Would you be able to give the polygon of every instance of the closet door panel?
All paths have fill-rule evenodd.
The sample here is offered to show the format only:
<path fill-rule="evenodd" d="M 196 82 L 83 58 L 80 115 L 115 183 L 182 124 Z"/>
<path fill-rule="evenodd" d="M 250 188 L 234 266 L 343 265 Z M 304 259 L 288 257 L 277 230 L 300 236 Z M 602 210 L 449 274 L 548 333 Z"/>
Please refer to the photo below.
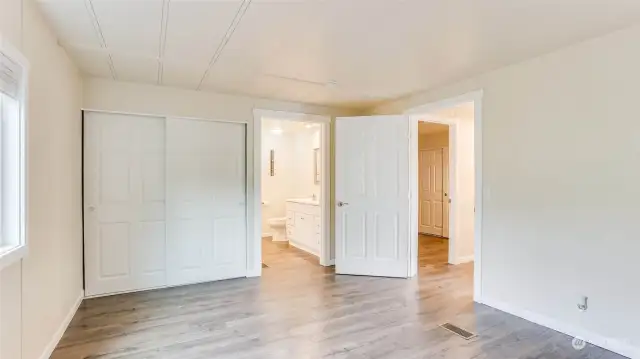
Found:
<path fill-rule="evenodd" d="M 166 179 L 167 183 L 167 242 L 168 250 L 167 263 L 169 284 L 174 285 L 246 276 L 246 234 L 245 161 L 245 124 L 179 119 L 167 119 L 167 129 Z"/>
<path fill-rule="evenodd" d="M 158 287 L 166 285 L 164 175 L 165 129 L 164 118 L 87 112 L 85 116 L 84 151 L 85 278 L 87 295 L 100 295 Z"/>

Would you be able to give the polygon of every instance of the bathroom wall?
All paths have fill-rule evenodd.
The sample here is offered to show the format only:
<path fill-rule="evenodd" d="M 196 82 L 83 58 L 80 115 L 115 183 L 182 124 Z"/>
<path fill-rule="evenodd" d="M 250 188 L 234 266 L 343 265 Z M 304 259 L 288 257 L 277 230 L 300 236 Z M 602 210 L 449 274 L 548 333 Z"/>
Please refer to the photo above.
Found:
<path fill-rule="evenodd" d="M 313 149 L 319 147 L 320 141 L 320 127 L 305 128 L 304 123 L 290 121 L 264 120 L 262 126 L 262 169 L 261 173 L 262 183 L 262 231 L 263 235 L 270 235 L 270 228 L 267 221 L 271 218 L 286 216 L 285 203 L 286 199 L 316 196 L 320 197 L 320 184 L 314 184 L 313 169 L 314 164 Z M 275 167 L 274 176 L 270 176 L 270 153 L 271 149 L 275 150 Z M 273 133 L 274 128 L 282 129 L 283 133 Z"/>
<path fill-rule="evenodd" d="M 314 183 L 314 149 L 320 148 L 320 127 L 305 128 L 295 133 L 295 150 L 294 159 L 296 174 L 296 179 L 294 184 L 296 193 L 301 197 L 312 197 L 314 194 L 319 201 L 320 197 L 320 184 Z"/>

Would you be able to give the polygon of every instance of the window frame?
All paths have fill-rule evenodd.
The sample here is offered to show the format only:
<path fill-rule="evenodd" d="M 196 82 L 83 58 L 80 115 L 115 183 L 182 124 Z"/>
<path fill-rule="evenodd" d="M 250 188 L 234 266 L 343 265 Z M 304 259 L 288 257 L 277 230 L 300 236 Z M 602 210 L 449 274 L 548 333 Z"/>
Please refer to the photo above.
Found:
<path fill-rule="evenodd" d="M 17 159 L 19 174 L 17 186 L 18 186 L 18 214 L 17 218 L 18 232 L 17 244 L 6 244 L 7 240 L 2 238 L 2 232 L 0 232 L 0 270 L 20 260 L 28 255 L 29 247 L 27 228 L 27 205 L 28 171 L 27 167 L 28 149 L 28 116 L 27 112 L 28 106 L 28 98 L 29 62 L 23 54 L 3 37 L 0 32 L 0 52 L 14 61 L 21 67 L 22 73 L 16 98 L 18 105 L 19 136 Z M 0 181 L 0 222 L 3 222 L 2 213 L 6 210 L 4 200 L 4 190 Z M 0 179 L 2 179 L 4 171 L 4 164 L 0 156 Z M 0 147 L 2 144 L 2 128 L 0 128 Z M 4 227 L 5 223 L 0 223 L 0 231 Z M 9 97 L 6 93 L 1 95 Z M 15 239 L 10 242 L 16 242 Z"/>

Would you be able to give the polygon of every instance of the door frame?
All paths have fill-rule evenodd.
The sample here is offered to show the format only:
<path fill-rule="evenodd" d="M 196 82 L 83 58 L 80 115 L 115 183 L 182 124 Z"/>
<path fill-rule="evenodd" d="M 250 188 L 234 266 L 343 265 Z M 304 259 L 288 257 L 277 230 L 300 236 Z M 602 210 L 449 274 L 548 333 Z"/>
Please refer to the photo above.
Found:
<path fill-rule="evenodd" d="M 262 180 L 261 176 L 262 170 L 261 160 L 262 156 L 262 119 L 267 118 L 275 118 L 282 120 L 316 123 L 321 124 L 321 182 L 320 201 L 322 214 L 321 223 L 321 242 L 319 260 L 321 265 L 330 266 L 335 264 L 335 260 L 330 257 L 331 247 L 331 182 L 332 176 L 331 155 L 331 116 L 327 116 L 295 112 L 258 109 L 253 109 L 253 121 L 249 123 L 247 135 L 247 167 L 248 179 L 252 179 L 252 183 L 248 183 L 248 197 L 250 201 L 248 214 L 247 277 L 261 276 L 262 270 L 262 213 L 261 194 Z"/>
<path fill-rule="evenodd" d="M 483 90 L 481 89 L 453 97 L 446 98 L 411 108 L 402 113 L 410 117 L 412 142 L 410 180 L 414 182 L 411 186 L 412 210 L 412 226 L 417 234 L 411 237 L 410 252 L 410 276 L 417 274 L 418 239 L 417 233 L 418 227 L 418 183 L 417 179 L 418 171 L 417 167 L 418 145 L 418 121 L 432 122 L 449 125 L 449 163 L 456 163 L 457 125 L 455 120 L 435 118 L 431 113 L 443 109 L 470 102 L 474 102 L 474 149 L 475 183 L 474 194 L 475 198 L 474 235 L 474 301 L 480 302 L 482 294 L 482 267 L 481 263 L 482 251 L 483 182 L 482 173 L 482 108 Z M 449 242 L 449 262 L 455 264 L 458 260 L 452 250 L 457 234 L 457 169 L 450 165 L 449 170 L 449 188 L 451 200 L 449 222 L 450 233 Z"/>

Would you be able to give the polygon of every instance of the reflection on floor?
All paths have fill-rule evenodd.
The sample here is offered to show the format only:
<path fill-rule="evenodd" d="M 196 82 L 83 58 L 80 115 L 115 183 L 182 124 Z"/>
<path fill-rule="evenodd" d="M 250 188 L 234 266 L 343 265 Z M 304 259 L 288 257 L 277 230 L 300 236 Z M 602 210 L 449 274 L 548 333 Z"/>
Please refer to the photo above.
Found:
<path fill-rule="evenodd" d="M 290 245 L 286 242 L 272 242 L 271 237 L 267 237 L 262 240 L 263 256 L 263 264 L 267 267 L 278 267 L 282 268 L 299 265 L 305 263 L 310 263 L 314 265 L 319 265 L 319 261 L 317 257 Z M 440 267 L 448 265 L 448 239 L 429 235 L 419 234 L 418 248 L 419 264 L 420 267 Z"/>
<path fill-rule="evenodd" d="M 263 264 L 270 268 L 272 267 L 281 268 L 303 264 L 305 263 L 320 266 L 318 257 L 290 245 L 289 242 L 275 242 L 271 240 L 271 237 L 266 237 L 262 239 L 262 253 Z"/>
<path fill-rule="evenodd" d="M 622 357 L 590 345 L 580 351 L 573 349 L 570 337 L 472 301 L 473 264 L 420 266 L 417 278 L 401 279 L 335 275 L 332 268 L 321 267 L 314 258 L 286 245 L 269 241 L 264 243 L 265 261 L 268 267 L 263 269 L 261 278 L 245 278 L 87 300 L 82 305 L 51 359 L 80 359 L 89 358 L 112 359 L 353 359 L 377 358 L 382 359 L 526 359 L 624 359 Z M 478 334 L 477 338 L 467 341 L 439 327 L 443 322 L 450 322 Z M 425 258 L 444 258 L 435 248 L 425 252 Z M 424 249 L 435 243 L 443 248 L 445 242 L 426 241 Z"/>
<path fill-rule="evenodd" d="M 444 238 L 421 234 L 418 235 L 418 244 L 419 266 L 422 267 L 430 266 L 437 267 L 448 266 L 448 249 L 449 243 L 448 239 Z"/>

